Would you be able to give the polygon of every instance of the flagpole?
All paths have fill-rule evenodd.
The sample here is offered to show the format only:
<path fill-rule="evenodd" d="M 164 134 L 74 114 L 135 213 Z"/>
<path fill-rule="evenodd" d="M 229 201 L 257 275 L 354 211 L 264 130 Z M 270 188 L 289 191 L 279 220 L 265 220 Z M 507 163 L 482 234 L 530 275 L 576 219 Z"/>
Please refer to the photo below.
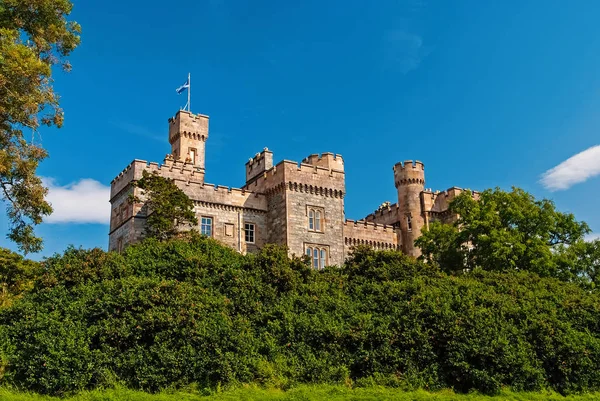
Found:
<path fill-rule="evenodd" d="M 188 112 L 191 112 L 191 75 L 192 74 L 188 73 Z"/>

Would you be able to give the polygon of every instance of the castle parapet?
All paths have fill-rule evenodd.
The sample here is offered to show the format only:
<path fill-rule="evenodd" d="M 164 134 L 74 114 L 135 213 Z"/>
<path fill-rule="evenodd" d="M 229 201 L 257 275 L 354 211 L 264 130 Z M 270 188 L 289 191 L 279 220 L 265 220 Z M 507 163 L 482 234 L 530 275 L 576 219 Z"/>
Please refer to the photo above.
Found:
<path fill-rule="evenodd" d="M 273 153 L 269 149 L 265 147 L 262 152 L 258 153 L 246 163 L 246 185 L 254 178 L 268 170 L 273 167 Z"/>
<path fill-rule="evenodd" d="M 430 192 L 424 192 L 424 196 L 427 200 L 426 204 L 431 202 L 431 211 L 439 213 L 447 211 L 452 200 L 456 198 L 461 193 L 469 189 L 464 189 L 457 187 L 451 187 L 446 190 L 442 191 Z M 479 199 L 479 192 L 475 191 L 471 191 L 472 197 L 477 200 Z M 426 198 L 431 198 L 431 201 L 430 201 Z"/>
<path fill-rule="evenodd" d="M 365 221 L 361 220 L 357 221 L 348 219 L 343 224 L 344 245 L 346 249 L 346 255 L 350 248 L 355 246 L 362 245 L 370 246 L 372 248 L 381 250 L 386 249 L 398 249 L 398 236 L 396 231 L 393 227 Z"/>
<path fill-rule="evenodd" d="M 408 161 L 400 162 L 396 163 L 393 168 L 395 180 L 396 187 L 403 185 L 415 184 L 424 185 L 425 182 L 424 177 L 424 165 L 421 161 L 417 161 L 407 160 Z"/>
<path fill-rule="evenodd" d="M 398 206 L 397 202 L 394 204 L 386 205 L 385 207 L 381 207 L 377 210 L 370 214 L 366 216 L 364 220 L 375 223 L 380 224 L 389 225 L 391 226 L 399 221 Z"/>
<path fill-rule="evenodd" d="M 329 152 L 325 152 L 320 155 L 318 154 L 312 154 L 302 160 L 302 163 L 320 167 L 326 168 L 330 170 L 344 171 L 344 162 L 342 156 L 338 154 L 334 154 Z"/>
<path fill-rule="evenodd" d="M 294 161 L 284 160 L 254 179 L 249 183 L 244 186 L 245 189 L 263 193 L 268 191 L 283 184 L 288 185 L 306 186 L 319 189 L 319 193 L 329 193 L 329 190 L 334 191 L 341 194 L 345 194 L 345 177 L 344 172 L 310 164 L 298 163 Z"/>
<path fill-rule="evenodd" d="M 111 181 L 111 199 L 128 186 L 132 181 L 136 181 L 142 178 L 143 171 L 147 171 L 150 173 L 156 173 L 163 177 L 172 179 L 177 182 L 183 182 L 187 185 L 193 184 L 200 185 L 204 184 L 204 169 L 192 165 L 192 164 L 177 160 L 167 157 L 162 165 L 158 163 L 141 160 L 136 159 L 131 163 L 116 177 Z"/>

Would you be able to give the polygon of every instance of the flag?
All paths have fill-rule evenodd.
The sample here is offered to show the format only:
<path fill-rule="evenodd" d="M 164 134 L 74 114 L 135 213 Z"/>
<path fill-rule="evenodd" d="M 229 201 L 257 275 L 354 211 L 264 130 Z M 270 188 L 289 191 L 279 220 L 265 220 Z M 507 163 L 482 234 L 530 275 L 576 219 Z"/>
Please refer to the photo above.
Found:
<path fill-rule="evenodd" d="M 188 78 L 184 84 L 176 89 L 176 91 L 179 95 L 187 89 L 189 89 L 190 84 L 189 80 L 189 76 Z"/>

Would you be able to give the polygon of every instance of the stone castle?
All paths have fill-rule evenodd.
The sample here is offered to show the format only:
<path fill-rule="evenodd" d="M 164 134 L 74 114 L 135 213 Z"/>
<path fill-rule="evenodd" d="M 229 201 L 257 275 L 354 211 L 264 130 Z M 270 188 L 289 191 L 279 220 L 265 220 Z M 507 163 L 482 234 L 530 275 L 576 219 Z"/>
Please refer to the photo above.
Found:
<path fill-rule="evenodd" d="M 142 203 L 131 203 L 128 196 L 132 193 L 142 199 L 141 190 L 131 185 L 136 180 L 140 179 L 143 171 L 154 172 L 171 179 L 193 200 L 198 221 L 198 232 L 212 237 L 242 253 L 253 252 L 267 243 L 287 245 L 290 255 L 309 255 L 313 268 L 342 264 L 353 247 L 362 244 L 378 249 L 396 249 L 412 256 L 419 256 L 419 249 L 413 245 L 422 228 L 435 220 L 448 222 L 456 218 L 448 212 L 449 202 L 463 190 L 453 187 L 443 192 L 425 190 L 424 164 L 419 161 L 398 162 L 393 168 L 394 180 L 398 195 L 398 203 L 385 202 L 373 213 L 360 220 L 346 220 L 344 211 L 345 183 L 344 163 L 341 155 L 327 153 L 310 155 L 300 163 L 284 160 L 274 165 L 272 152 L 266 148 L 246 162 L 246 182 L 240 189 L 205 183 L 205 148 L 209 135 L 209 116 L 181 110 L 169 120 L 169 141 L 171 148 L 162 165 L 135 159 L 111 183 L 111 211 L 109 242 L 109 250 L 118 251 L 143 237 L 147 210 Z"/>

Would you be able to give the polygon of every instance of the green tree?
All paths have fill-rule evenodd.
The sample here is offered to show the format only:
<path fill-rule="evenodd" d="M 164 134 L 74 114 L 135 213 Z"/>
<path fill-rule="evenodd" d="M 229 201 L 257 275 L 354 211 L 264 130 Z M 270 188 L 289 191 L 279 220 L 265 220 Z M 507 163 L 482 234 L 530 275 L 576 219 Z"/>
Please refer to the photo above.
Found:
<path fill-rule="evenodd" d="M 146 233 L 147 237 L 165 240 L 178 236 L 182 233 L 182 229 L 188 227 L 193 227 L 199 223 L 195 215 L 193 201 L 180 189 L 176 185 L 173 180 L 162 177 L 155 173 L 151 174 L 145 170 L 141 179 L 137 181 L 134 185 L 142 190 L 148 212 L 146 223 Z M 135 202 L 139 202 L 144 201 L 140 198 L 132 195 L 131 199 Z"/>
<path fill-rule="evenodd" d="M 78 44 L 80 28 L 78 24 L 66 20 L 72 9 L 70 0 L 0 0 L 0 199 L 7 203 L 7 212 L 10 223 L 8 238 L 16 243 L 24 253 L 39 251 L 42 247 L 42 240 L 34 234 L 34 226 L 41 223 L 44 216 L 52 213 L 52 208 L 44 198 L 47 192 L 36 172 L 38 164 L 48 155 L 44 148 L 34 143 L 33 134 L 41 125 L 61 127 L 63 120 L 63 113 L 59 106 L 59 100 L 52 87 L 52 67 L 57 64 L 67 71 L 71 68 L 66 58 Z M 32 132 L 31 141 L 25 135 L 25 130 Z"/>
<path fill-rule="evenodd" d="M 423 250 L 422 259 L 440 266 L 444 271 L 451 272 L 479 268 L 491 271 L 524 270 L 569 281 L 581 274 L 582 264 L 568 263 L 559 263 L 569 248 L 575 246 L 580 250 L 584 235 L 591 231 L 585 222 L 578 222 L 572 214 L 557 211 L 552 201 L 546 199 L 538 200 L 523 190 L 514 188 L 509 192 L 497 189 L 483 191 L 476 200 L 469 191 L 463 192 L 450 203 L 450 212 L 460 215 L 454 224 L 445 226 L 438 222 L 434 222 L 415 243 Z"/>
<path fill-rule="evenodd" d="M 4 248 L 0 248 L 0 307 L 5 307 L 11 303 L 13 299 L 25 291 L 32 288 L 34 279 L 39 276 L 40 270 L 40 265 L 36 262 L 24 259 L 18 254 Z"/>

